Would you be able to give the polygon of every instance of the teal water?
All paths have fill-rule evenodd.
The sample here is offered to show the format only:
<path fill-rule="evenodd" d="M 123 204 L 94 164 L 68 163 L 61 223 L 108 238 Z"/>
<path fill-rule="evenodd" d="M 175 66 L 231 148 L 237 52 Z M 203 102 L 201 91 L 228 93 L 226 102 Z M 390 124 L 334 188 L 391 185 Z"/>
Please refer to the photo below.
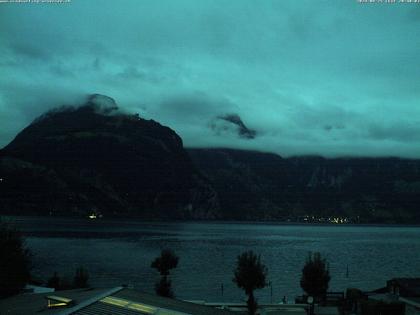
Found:
<path fill-rule="evenodd" d="M 397 226 L 290 225 L 250 223 L 150 223 L 131 221 L 119 221 L 36 218 L 19 218 L 14 221 L 27 237 L 27 244 L 34 255 L 34 275 L 45 280 L 55 271 L 70 278 L 76 267 L 81 265 L 88 269 L 93 286 L 117 286 L 123 284 L 130 284 L 141 290 L 153 292 L 154 283 L 159 276 L 150 266 L 151 261 L 157 256 L 162 248 L 173 248 L 180 258 L 180 262 L 172 277 L 176 297 L 187 299 L 204 299 L 208 301 L 240 301 L 245 299 L 244 294 L 232 283 L 233 271 L 237 255 L 246 250 L 253 250 L 260 254 L 269 271 L 269 279 L 272 283 L 273 301 L 280 301 L 285 294 L 289 300 L 302 293 L 299 283 L 302 268 L 309 251 L 319 251 L 329 261 L 331 277 L 330 289 L 334 291 L 344 290 L 348 287 L 356 287 L 367 290 L 383 287 L 388 279 L 396 277 L 420 276 L 420 228 Z M 258 291 L 257 296 L 261 302 L 271 302 L 271 288 L 266 288 Z M 345 277 L 347 264 L 349 269 L 349 277 Z M 221 283 L 224 288 L 222 296 Z"/>

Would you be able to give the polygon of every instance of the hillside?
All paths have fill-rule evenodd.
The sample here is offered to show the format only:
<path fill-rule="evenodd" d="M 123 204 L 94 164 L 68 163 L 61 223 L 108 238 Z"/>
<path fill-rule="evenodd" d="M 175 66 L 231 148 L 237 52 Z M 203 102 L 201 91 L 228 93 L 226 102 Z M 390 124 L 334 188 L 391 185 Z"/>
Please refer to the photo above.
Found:
<path fill-rule="evenodd" d="M 394 158 L 345 158 L 327 159 L 319 157 L 297 157 L 285 159 L 275 154 L 226 149 L 189 149 L 188 152 L 200 171 L 208 178 L 217 192 L 226 217 L 252 219 L 259 218 L 271 220 L 314 221 L 318 222 L 330 217 L 346 218 L 352 222 L 379 223 L 407 223 L 420 222 L 420 213 L 418 209 L 420 202 L 420 161 Z"/>
<path fill-rule="evenodd" d="M 205 179 L 195 170 L 179 136 L 172 130 L 152 120 L 145 120 L 135 115 L 128 115 L 120 112 L 113 99 L 105 96 L 94 94 L 81 107 L 63 107 L 44 114 L 17 135 L 15 139 L 1 151 L 0 169 L 2 181 L 0 212 L 5 213 L 30 213 L 60 215 L 84 215 L 94 212 L 117 216 L 137 216 L 151 218 L 218 218 L 218 198 Z"/>

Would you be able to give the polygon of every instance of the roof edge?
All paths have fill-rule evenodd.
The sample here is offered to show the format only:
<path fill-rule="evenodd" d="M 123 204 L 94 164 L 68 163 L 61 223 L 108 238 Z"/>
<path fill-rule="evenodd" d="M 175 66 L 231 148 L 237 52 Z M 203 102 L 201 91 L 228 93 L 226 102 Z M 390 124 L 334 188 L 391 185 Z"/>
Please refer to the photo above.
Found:
<path fill-rule="evenodd" d="M 79 310 L 91 305 L 92 304 L 108 296 L 116 293 L 124 289 L 124 287 L 120 286 L 111 289 L 105 292 L 94 297 L 84 301 L 70 308 L 68 308 L 59 313 L 56 314 L 59 315 L 69 315 L 74 313 Z"/>

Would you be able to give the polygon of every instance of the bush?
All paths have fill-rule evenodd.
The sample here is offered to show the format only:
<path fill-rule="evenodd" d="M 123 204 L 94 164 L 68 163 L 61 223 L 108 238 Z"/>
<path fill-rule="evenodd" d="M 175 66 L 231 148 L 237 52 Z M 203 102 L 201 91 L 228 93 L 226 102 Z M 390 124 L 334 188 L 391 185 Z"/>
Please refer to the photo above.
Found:
<path fill-rule="evenodd" d="M 31 255 L 30 251 L 26 248 L 24 239 L 20 233 L 14 228 L 3 222 L 0 222 L 0 297 L 7 297 L 19 293 L 30 279 Z"/>

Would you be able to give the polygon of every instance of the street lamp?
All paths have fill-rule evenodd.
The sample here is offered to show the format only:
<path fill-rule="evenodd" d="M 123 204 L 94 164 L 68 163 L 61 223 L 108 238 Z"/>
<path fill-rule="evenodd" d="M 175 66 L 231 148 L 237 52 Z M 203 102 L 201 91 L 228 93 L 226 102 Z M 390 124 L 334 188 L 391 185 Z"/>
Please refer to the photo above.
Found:
<path fill-rule="evenodd" d="M 307 302 L 309 305 L 309 315 L 314 315 L 314 298 L 312 296 L 308 296 L 307 298 Z"/>

